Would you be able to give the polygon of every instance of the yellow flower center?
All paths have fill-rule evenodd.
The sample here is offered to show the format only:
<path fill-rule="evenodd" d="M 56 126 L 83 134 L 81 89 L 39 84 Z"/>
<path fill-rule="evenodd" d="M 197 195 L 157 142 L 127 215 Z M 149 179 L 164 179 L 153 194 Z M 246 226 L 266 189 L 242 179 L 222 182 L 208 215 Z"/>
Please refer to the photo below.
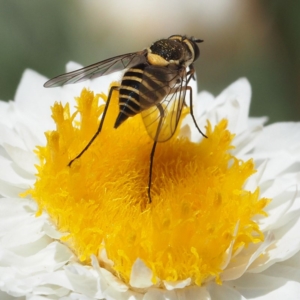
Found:
<path fill-rule="evenodd" d="M 77 99 L 78 106 L 76 112 L 71 115 L 68 105 L 55 104 L 52 110 L 57 129 L 46 133 L 47 143 L 46 147 L 38 147 L 36 152 L 40 159 L 36 182 L 33 188 L 28 191 L 39 205 L 39 214 L 43 209 L 48 213 L 58 229 L 69 234 L 64 239 L 83 263 L 89 263 L 91 254 L 98 255 L 104 248 L 109 259 L 113 262 L 113 273 L 125 282 L 129 283 L 132 266 L 139 257 L 152 272 L 154 284 L 159 280 L 176 281 L 190 278 L 192 284 L 200 285 L 209 278 L 214 277 L 218 283 L 227 249 L 232 249 L 233 253 L 241 247 L 263 241 L 263 235 L 253 218 L 257 214 L 265 215 L 263 210 L 269 200 L 264 198 L 259 200 L 259 191 L 252 192 L 244 190 L 243 186 L 248 177 L 255 172 L 252 160 L 244 162 L 231 155 L 233 135 L 226 129 L 227 123 L 224 119 L 213 129 L 208 122 L 206 133 L 208 138 L 194 144 L 186 138 L 178 138 L 178 131 L 169 142 L 158 143 L 154 159 L 152 187 L 152 203 L 149 205 L 147 193 L 150 155 L 153 142 L 146 132 L 140 115 L 130 118 L 115 130 L 113 126 L 118 112 L 118 94 L 114 93 L 106 117 L 102 131 L 86 152 L 68 168 L 68 163 L 83 149 L 97 130 L 100 116 L 104 106 L 98 104 L 99 97 L 106 101 L 105 95 L 96 95 L 84 89 Z"/>

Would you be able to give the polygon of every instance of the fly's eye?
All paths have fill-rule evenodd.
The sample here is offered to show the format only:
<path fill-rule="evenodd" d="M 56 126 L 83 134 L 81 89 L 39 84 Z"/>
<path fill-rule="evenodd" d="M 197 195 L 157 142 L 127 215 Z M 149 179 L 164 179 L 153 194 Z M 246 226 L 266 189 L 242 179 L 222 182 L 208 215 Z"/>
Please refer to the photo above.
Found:
<path fill-rule="evenodd" d="M 191 42 L 194 52 L 194 61 L 198 59 L 200 55 L 200 50 L 197 44 L 197 43 L 201 43 L 204 41 L 200 39 L 191 38 Z"/>
<path fill-rule="evenodd" d="M 191 44 L 193 45 L 194 53 L 194 61 L 198 59 L 200 55 L 200 50 L 197 44 L 195 43 Z"/>

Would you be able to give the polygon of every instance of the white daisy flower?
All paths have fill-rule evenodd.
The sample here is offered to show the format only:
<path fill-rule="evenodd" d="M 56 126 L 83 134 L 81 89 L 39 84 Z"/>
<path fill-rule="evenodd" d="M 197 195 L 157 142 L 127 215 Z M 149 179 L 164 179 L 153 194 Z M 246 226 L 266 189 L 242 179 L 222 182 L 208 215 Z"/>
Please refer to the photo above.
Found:
<path fill-rule="evenodd" d="M 168 142 L 159 144 L 155 154 L 152 187 L 152 203 L 148 204 L 147 191 L 149 160 L 152 142 L 144 128 L 140 114 L 129 119 L 116 130 L 112 128 L 118 110 L 117 95 L 113 97 L 102 131 L 88 151 L 70 167 L 66 166 L 83 148 L 96 131 L 106 98 L 104 94 L 96 95 L 92 93 L 106 91 L 113 78 L 109 76 L 89 82 L 52 89 L 43 89 L 46 78 L 28 69 L 24 74 L 13 102 L 0 102 L 0 216 L 0 299 L 41 299 L 283 299 L 299 299 L 300 291 L 300 204 L 300 123 L 280 123 L 264 126 L 267 118 L 252 118 L 248 116 L 252 89 L 246 79 L 239 79 L 216 97 L 205 91 L 194 97 L 194 113 L 201 129 L 206 127 L 207 139 L 201 138 L 186 110 L 183 115 L 180 131 Z M 79 67 L 71 62 L 66 71 Z"/>

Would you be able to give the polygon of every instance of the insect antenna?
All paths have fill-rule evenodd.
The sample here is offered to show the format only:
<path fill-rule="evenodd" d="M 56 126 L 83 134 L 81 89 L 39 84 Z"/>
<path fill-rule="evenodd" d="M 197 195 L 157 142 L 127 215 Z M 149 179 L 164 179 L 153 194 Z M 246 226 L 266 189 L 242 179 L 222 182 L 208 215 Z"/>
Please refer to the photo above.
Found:
<path fill-rule="evenodd" d="M 86 146 L 85 147 L 76 157 L 69 162 L 68 166 L 71 167 L 72 163 L 77 159 L 81 157 L 83 153 L 87 150 L 96 138 L 101 131 L 103 126 L 104 121 L 109 105 L 112 95 L 113 91 L 118 90 L 119 90 L 119 88 L 118 86 L 114 86 L 110 88 L 110 89 L 105 107 L 103 113 L 99 126 L 97 131 Z"/>

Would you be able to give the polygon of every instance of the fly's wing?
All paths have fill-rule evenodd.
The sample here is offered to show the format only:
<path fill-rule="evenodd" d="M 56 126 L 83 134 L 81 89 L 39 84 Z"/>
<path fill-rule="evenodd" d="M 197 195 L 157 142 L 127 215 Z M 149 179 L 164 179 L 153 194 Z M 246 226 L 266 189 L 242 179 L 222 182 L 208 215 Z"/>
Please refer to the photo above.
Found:
<path fill-rule="evenodd" d="M 146 61 L 146 56 L 147 50 L 131 53 L 121 55 L 111 58 L 105 60 L 91 65 L 65 74 L 60 75 L 51 79 L 44 84 L 44 87 L 55 87 L 67 84 L 71 84 L 80 82 L 98 77 L 103 76 L 110 74 L 114 72 L 123 70 L 144 62 Z"/>
<path fill-rule="evenodd" d="M 161 142 L 169 140 L 175 132 L 180 119 L 181 114 L 184 103 L 186 93 L 187 81 L 186 71 L 183 67 L 181 70 L 150 66 L 144 70 L 143 79 L 141 83 L 140 96 L 141 113 L 147 132 L 154 141 Z"/>

